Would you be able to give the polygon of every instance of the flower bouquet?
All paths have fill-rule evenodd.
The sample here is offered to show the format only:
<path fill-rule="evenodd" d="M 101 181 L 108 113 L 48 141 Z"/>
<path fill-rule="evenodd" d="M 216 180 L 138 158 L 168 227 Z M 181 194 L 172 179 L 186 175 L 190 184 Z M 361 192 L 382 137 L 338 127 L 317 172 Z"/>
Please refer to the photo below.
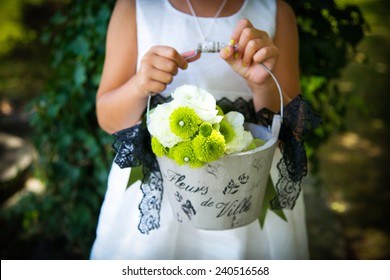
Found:
<path fill-rule="evenodd" d="M 251 123 L 244 123 L 244 117 L 241 113 L 234 111 L 224 113 L 216 104 L 215 98 L 206 90 L 190 85 L 185 85 L 176 89 L 172 94 L 172 101 L 159 105 L 148 113 L 147 125 L 151 136 L 152 151 L 156 154 L 163 178 L 163 183 L 173 210 L 174 214 L 179 222 L 189 222 L 197 228 L 215 230 L 229 229 L 243 226 L 257 219 L 261 210 L 274 152 L 279 134 L 281 119 L 280 115 L 275 115 L 271 130 L 262 126 Z"/>

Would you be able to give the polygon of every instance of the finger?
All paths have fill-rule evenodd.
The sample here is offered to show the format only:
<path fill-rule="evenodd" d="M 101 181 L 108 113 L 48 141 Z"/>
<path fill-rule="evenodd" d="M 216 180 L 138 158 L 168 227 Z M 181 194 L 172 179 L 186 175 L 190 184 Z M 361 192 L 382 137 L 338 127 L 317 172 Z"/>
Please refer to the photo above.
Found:
<path fill-rule="evenodd" d="M 188 62 L 193 62 L 197 60 L 201 57 L 201 53 L 195 50 L 190 50 L 192 51 L 188 51 L 181 53 L 181 56 Z"/>
<path fill-rule="evenodd" d="M 171 60 L 175 62 L 178 67 L 182 69 L 186 69 L 188 66 L 187 62 L 174 48 L 167 46 L 155 46 L 153 50 L 156 55 L 164 57 Z"/>
<path fill-rule="evenodd" d="M 155 68 L 149 65 L 146 66 L 141 68 L 138 74 L 137 74 L 139 85 L 143 92 L 147 94 L 152 93 L 158 93 L 162 91 L 166 88 L 166 85 L 171 83 L 173 79 L 173 75 L 170 73 L 165 72 Z"/>
<path fill-rule="evenodd" d="M 253 59 L 254 63 L 262 63 L 267 64 L 265 65 L 273 71 L 277 62 L 279 53 L 278 49 L 274 46 L 267 46 L 269 47 L 264 47 L 262 48 L 254 54 Z"/>
<path fill-rule="evenodd" d="M 157 81 L 155 82 L 160 82 L 165 84 L 169 84 L 172 82 L 173 78 L 174 75 L 172 73 L 159 70 L 160 69 L 151 69 L 149 73 L 150 80 Z"/>
<path fill-rule="evenodd" d="M 242 44 L 240 38 L 240 46 L 243 45 L 245 46 L 242 56 L 243 64 L 245 65 L 249 65 L 253 63 L 253 58 L 255 54 L 256 53 L 263 48 L 270 47 L 274 46 L 274 44 L 270 38 L 269 38 L 267 33 L 259 30 L 253 30 L 250 32 L 245 37 L 244 39 L 242 35 L 242 42 L 243 40 Z"/>
<path fill-rule="evenodd" d="M 173 61 L 165 57 L 158 56 L 154 56 L 156 57 L 151 58 L 152 60 L 151 64 L 153 68 L 168 73 L 172 75 L 176 75 L 178 72 L 178 66 L 175 61 Z"/>
<path fill-rule="evenodd" d="M 232 40 L 231 43 L 219 52 L 220 57 L 228 62 L 234 60 L 235 51 L 235 47 L 232 43 L 234 42 Z"/>
<path fill-rule="evenodd" d="M 247 19 L 246 18 L 239 20 L 231 35 L 231 43 L 229 44 L 233 45 L 236 44 L 239 40 L 243 30 L 246 28 L 253 28 L 253 26 L 251 22 Z"/>
<path fill-rule="evenodd" d="M 253 63 L 253 57 L 257 51 L 261 48 L 261 44 L 258 42 L 257 41 L 259 40 L 251 40 L 246 43 L 246 46 L 242 55 L 242 64 L 245 68 Z"/>
<path fill-rule="evenodd" d="M 139 75 L 137 77 L 138 85 L 140 89 L 144 96 L 146 96 L 152 94 L 152 95 L 160 93 L 165 90 L 167 84 L 160 81 L 159 81 L 151 79 L 151 76 Z"/>
<path fill-rule="evenodd" d="M 242 55 L 243 59 L 243 65 L 251 65 L 254 61 L 254 55 L 259 51 L 264 48 L 269 48 L 273 51 L 270 53 L 268 49 L 264 50 L 264 54 L 271 55 L 263 58 L 265 60 L 272 57 L 271 56 L 277 54 L 277 49 L 272 40 L 269 36 L 267 32 L 260 30 L 254 29 L 249 31 L 244 30 L 243 34 L 246 34 L 241 37 L 242 44 L 240 40 L 240 44 L 245 45 L 244 55 Z M 259 61 L 256 62 L 259 63 Z"/>

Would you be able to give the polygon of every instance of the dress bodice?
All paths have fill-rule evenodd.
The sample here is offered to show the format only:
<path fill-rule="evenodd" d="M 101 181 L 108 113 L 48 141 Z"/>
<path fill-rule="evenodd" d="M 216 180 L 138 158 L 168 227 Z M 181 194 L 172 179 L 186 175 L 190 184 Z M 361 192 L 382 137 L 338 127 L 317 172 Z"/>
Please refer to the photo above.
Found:
<path fill-rule="evenodd" d="M 194 50 L 199 42 L 201 42 L 201 36 L 197 28 L 195 18 L 191 15 L 182 12 L 174 8 L 168 0 L 137 0 L 137 8 L 138 64 L 145 53 L 154 45 L 165 45 L 173 47 L 179 52 Z M 189 64 L 189 68 L 184 71 L 180 71 L 173 81 L 161 95 L 167 96 L 176 88 L 184 84 L 191 84 L 205 89 L 214 95 L 217 100 L 225 97 L 231 100 L 235 100 L 240 97 L 249 101 L 252 97 L 250 90 L 245 81 L 239 75 L 235 73 L 227 63 L 220 58 L 218 54 L 214 53 L 210 54 L 202 54 L 202 57 L 198 60 Z M 197 19 L 203 32 L 210 29 L 208 39 L 214 41 L 229 42 L 231 34 L 238 21 L 243 18 L 248 18 L 256 28 L 266 31 L 272 39 L 275 33 L 276 17 L 276 4 L 274 0 L 245 0 L 239 10 L 233 15 L 226 17 L 220 17 L 215 19 L 211 17 L 198 17 Z"/>

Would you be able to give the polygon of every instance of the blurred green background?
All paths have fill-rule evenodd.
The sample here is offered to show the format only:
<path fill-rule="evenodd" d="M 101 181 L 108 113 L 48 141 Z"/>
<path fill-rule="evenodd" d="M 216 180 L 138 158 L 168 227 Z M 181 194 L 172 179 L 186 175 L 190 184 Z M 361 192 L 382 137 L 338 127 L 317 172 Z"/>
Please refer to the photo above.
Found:
<path fill-rule="evenodd" d="M 0 242 L 2 259 L 87 259 L 93 241 L 98 213 L 104 195 L 106 177 L 114 154 L 110 146 L 113 139 L 98 128 L 94 108 L 94 102 L 104 55 L 104 41 L 107 23 L 115 1 L 25 0 L 0 0 L 0 150 L 1 170 L 0 191 Z M 390 118 L 387 113 L 389 73 L 389 2 L 377 0 L 337 1 L 299 0 L 289 2 L 297 13 L 301 43 L 302 93 L 323 117 L 324 125 L 306 140 L 311 173 L 304 181 L 311 254 L 312 259 L 388 259 L 390 255 L 390 225 L 385 214 L 389 213 L 390 195 L 387 180 L 390 157 L 388 143 Z"/>

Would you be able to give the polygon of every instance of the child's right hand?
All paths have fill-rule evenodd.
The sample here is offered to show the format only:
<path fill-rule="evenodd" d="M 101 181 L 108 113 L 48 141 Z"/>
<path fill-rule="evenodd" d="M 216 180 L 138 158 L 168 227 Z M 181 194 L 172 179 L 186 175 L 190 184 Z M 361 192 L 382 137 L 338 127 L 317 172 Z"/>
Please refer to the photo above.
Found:
<path fill-rule="evenodd" d="M 146 97 L 150 94 L 157 94 L 165 90 L 168 84 L 172 82 L 173 78 L 178 72 L 179 68 L 184 70 L 188 67 L 188 63 L 185 59 L 186 55 L 191 55 L 186 53 L 182 55 L 177 52 L 174 48 L 166 46 L 152 46 L 149 50 L 141 59 L 139 70 L 136 76 L 136 84 L 140 92 Z"/>

